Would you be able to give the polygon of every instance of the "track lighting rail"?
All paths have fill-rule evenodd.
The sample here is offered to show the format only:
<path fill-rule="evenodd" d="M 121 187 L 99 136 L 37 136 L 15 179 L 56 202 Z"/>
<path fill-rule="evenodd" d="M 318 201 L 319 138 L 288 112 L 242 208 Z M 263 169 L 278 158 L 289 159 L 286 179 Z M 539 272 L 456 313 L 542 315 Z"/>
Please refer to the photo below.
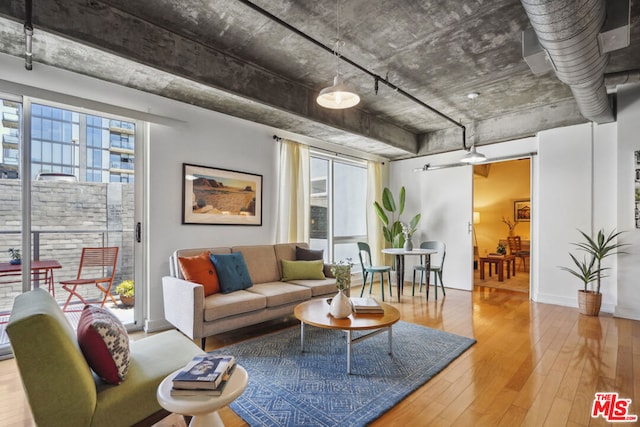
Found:
<path fill-rule="evenodd" d="M 448 121 L 458 127 L 462 130 L 462 136 L 463 148 L 467 151 L 466 142 L 466 128 L 462 123 L 458 122 L 450 117 L 434 108 L 382 77 L 369 70 L 363 66 L 343 55 L 339 55 L 339 59 L 362 71 L 366 74 L 374 78 L 376 91 L 377 94 L 378 82 L 381 82 L 396 92 L 401 94 L 415 103 L 427 109 L 438 116 Z M 330 53 L 334 55 L 334 50 L 293 26 L 262 8 L 247 0 L 237 0 L 241 3 L 300 36 L 301 37 Z"/>

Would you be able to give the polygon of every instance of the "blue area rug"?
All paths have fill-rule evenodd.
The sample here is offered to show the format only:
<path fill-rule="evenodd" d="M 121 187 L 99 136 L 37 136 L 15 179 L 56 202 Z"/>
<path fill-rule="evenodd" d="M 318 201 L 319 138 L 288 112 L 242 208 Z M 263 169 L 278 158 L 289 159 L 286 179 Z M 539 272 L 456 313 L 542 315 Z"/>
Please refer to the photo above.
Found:
<path fill-rule="evenodd" d="M 353 345 L 352 356 L 352 375 L 346 374 L 346 335 L 340 331 L 316 328 L 311 326 L 305 327 L 305 353 L 300 352 L 300 328 L 295 327 L 222 348 L 212 352 L 218 354 L 233 354 L 249 373 L 249 383 L 245 392 L 229 406 L 251 426 L 364 426 L 376 419 L 443 369 L 472 345 L 475 340 L 404 322 L 399 322 L 393 326 L 393 357 L 388 354 L 387 332 L 382 333 Z"/>

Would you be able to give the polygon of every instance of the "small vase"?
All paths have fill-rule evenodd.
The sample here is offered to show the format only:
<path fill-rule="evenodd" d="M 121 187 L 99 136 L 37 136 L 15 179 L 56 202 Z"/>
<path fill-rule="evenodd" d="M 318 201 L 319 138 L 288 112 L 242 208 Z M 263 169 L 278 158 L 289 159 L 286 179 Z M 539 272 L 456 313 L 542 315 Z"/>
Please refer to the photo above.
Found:
<path fill-rule="evenodd" d="M 406 240 L 405 240 L 403 248 L 406 251 L 412 251 L 413 249 L 413 244 L 411 240 L 412 239 L 408 239 Z"/>
<path fill-rule="evenodd" d="M 12 265 L 20 265 L 21 263 L 21 259 L 12 259 L 8 262 Z"/>
<path fill-rule="evenodd" d="M 347 318 L 352 312 L 352 308 L 350 300 L 344 293 L 341 289 L 336 296 L 332 299 L 329 312 L 335 318 L 341 319 L 342 318 Z"/>

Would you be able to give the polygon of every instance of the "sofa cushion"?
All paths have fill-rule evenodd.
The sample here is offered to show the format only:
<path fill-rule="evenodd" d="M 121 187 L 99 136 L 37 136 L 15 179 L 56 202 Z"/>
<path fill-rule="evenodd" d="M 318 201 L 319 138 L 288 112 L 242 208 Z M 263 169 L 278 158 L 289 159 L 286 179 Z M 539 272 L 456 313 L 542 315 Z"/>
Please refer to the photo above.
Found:
<path fill-rule="evenodd" d="M 282 281 L 288 281 L 302 279 L 315 279 L 320 280 L 325 278 L 323 271 L 324 265 L 322 260 L 308 261 L 295 261 L 281 260 L 282 266 Z"/>
<path fill-rule="evenodd" d="M 305 248 L 304 247 L 296 246 L 296 260 L 307 261 L 319 260 L 323 260 L 323 250 L 321 249 L 317 250 Z"/>
<path fill-rule="evenodd" d="M 251 278 L 248 271 L 245 259 L 241 253 L 233 253 L 229 254 L 211 254 L 210 257 L 217 271 L 222 293 L 228 293 L 249 288 L 253 285 Z"/>
<path fill-rule="evenodd" d="M 77 329 L 77 337 L 79 345 L 89 365 L 98 376 L 108 383 L 113 384 L 118 384 L 124 380 L 128 370 L 130 353 L 128 334 L 121 321 L 108 310 L 86 304 L 80 317 Z"/>
<path fill-rule="evenodd" d="M 251 312 L 257 310 L 263 310 L 266 306 L 266 297 L 256 293 L 249 292 L 244 290 L 240 290 L 232 293 L 227 294 L 219 293 L 205 298 L 204 305 L 204 320 L 207 322 L 227 317 Z"/>
<path fill-rule="evenodd" d="M 294 284 L 300 286 L 306 287 L 310 289 L 313 297 L 324 295 L 335 295 L 338 291 L 336 287 L 336 278 L 327 278 L 323 280 L 293 280 L 288 283 Z"/>
<path fill-rule="evenodd" d="M 307 299 L 311 298 L 312 292 L 309 288 L 288 283 L 280 282 L 271 282 L 267 283 L 256 284 L 247 291 L 249 292 L 261 295 L 266 298 L 266 307 L 268 308 L 307 300 Z"/>
<path fill-rule="evenodd" d="M 220 292 L 220 285 L 218 275 L 211 259 L 209 251 L 205 251 L 196 256 L 186 257 L 179 256 L 178 259 L 179 265 L 183 276 L 186 280 L 203 285 L 205 296 Z"/>
<path fill-rule="evenodd" d="M 276 257 L 273 245 L 256 245 L 254 246 L 239 246 L 231 248 L 233 253 L 239 252 L 243 254 L 246 261 L 247 265 L 253 284 L 262 283 L 280 280 L 280 276 L 279 263 Z"/>

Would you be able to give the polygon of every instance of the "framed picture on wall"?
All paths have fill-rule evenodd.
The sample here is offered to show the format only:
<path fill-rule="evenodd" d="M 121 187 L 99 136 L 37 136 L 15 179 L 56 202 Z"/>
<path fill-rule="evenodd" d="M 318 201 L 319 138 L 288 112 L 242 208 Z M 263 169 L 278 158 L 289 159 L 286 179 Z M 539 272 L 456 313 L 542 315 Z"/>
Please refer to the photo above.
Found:
<path fill-rule="evenodd" d="M 183 195 L 182 224 L 237 225 L 262 225 L 262 175 L 184 163 L 183 168 Z"/>
<path fill-rule="evenodd" d="M 525 200 L 518 200 L 514 201 L 514 220 L 517 222 L 529 222 L 531 219 L 531 207 L 530 198 Z"/>

